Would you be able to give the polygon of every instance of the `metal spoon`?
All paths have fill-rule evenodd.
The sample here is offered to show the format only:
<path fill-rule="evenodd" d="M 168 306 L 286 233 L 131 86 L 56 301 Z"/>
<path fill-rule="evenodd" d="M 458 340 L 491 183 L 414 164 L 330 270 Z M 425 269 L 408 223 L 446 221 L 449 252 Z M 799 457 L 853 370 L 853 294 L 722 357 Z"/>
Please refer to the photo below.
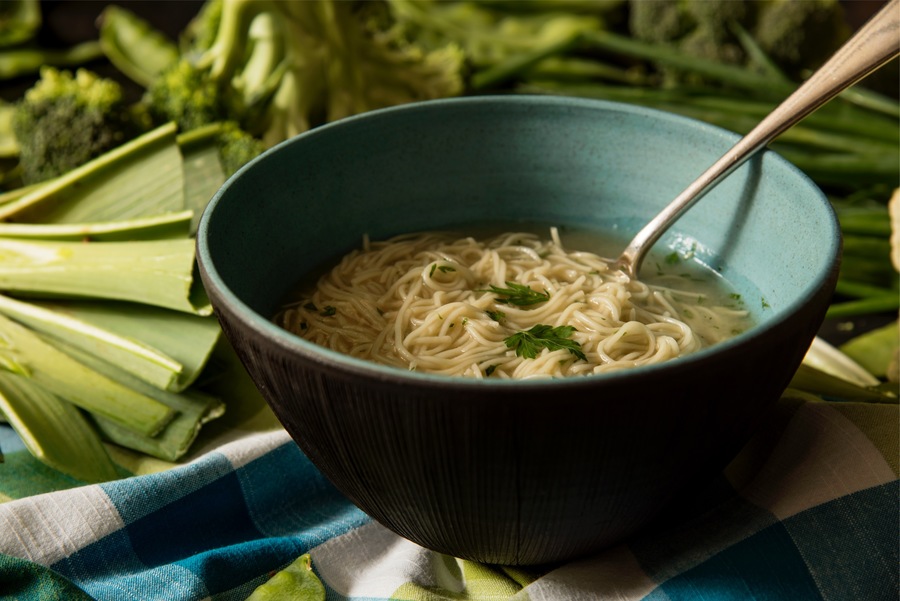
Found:
<path fill-rule="evenodd" d="M 689 208 L 717 184 L 778 136 L 848 87 L 882 66 L 900 53 L 900 0 L 891 0 L 819 69 L 794 92 L 705 172 L 701 175 L 644 227 L 638 233 L 625 249 L 618 260 L 618 267 L 631 278 L 635 279 L 647 252 L 665 231 Z"/>

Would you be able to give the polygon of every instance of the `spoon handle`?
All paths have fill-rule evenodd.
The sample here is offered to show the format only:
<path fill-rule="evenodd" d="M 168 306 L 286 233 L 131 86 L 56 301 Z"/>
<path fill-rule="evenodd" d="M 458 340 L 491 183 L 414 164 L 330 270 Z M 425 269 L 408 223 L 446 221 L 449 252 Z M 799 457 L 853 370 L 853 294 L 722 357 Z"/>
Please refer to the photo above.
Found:
<path fill-rule="evenodd" d="M 632 278 L 636 277 L 646 253 L 672 223 L 712 188 L 775 138 L 845 89 L 880 67 L 900 53 L 900 0 L 891 0 L 819 69 L 753 129 L 692 183 L 653 219 L 639 231 L 623 252 L 619 260 L 619 268 Z"/>

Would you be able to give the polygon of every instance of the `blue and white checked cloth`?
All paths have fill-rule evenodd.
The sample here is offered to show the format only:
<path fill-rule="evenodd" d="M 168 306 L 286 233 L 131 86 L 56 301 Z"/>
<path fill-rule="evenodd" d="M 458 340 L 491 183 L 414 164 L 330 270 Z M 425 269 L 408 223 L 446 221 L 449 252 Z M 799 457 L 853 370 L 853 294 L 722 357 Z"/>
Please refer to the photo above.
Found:
<path fill-rule="evenodd" d="M 274 574 L 306 552 L 328 600 L 381 600 L 508 599 L 541 601 L 602 599 L 660 601 L 699 600 L 873 601 L 898 599 L 898 508 L 898 406 L 816 402 L 784 398 L 764 427 L 716 483 L 694 493 L 644 534 L 594 556 L 563 565 L 516 569 L 475 564 L 431 552 L 400 538 L 374 522 L 341 497 L 281 430 L 249 435 L 207 453 L 187 465 L 99 485 L 81 486 L 5 501 L 0 507 L 0 598 L 19 599 L 185 600 L 244 599 Z M 8 427 L 0 436 L 11 469 L 20 458 Z M 0 495 L 15 496 L 4 488 L 0 463 Z"/>

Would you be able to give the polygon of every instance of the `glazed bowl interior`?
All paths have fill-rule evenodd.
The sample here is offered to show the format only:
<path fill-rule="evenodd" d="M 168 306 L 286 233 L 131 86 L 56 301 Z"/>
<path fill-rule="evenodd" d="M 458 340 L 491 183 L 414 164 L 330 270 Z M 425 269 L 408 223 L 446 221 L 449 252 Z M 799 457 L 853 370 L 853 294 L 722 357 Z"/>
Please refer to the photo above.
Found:
<path fill-rule="evenodd" d="M 385 525 L 421 544 L 459 556 L 500 563 L 535 563 L 573 557 L 619 540 L 646 523 L 693 473 L 721 468 L 749 434 L 755 421 L 783 390 L 820 324 L 834 284 L 840 241 L 836 219 L 824 195 L 802 173 L 771 151 L 760 154 L 725 180 L 676 223 L 657 245 L 662 255 L 673 250 L 690 255 L 729 281 L 754 315 L 756 326 L 735 338 L 677 361 L 570 381 L 480 381 L 412 373 L 347 357 L 314 345 L 276 327 L 270 319 L 288 292 L 304 275 L 360 246 L 364 235 L 374 240 L 421 230 L 463 230 L 478 225 L 546 224 L 601 232 L 623 243 L 738 139 L 734 134 L 677 116 L 616 103 L 547 97 L 515 96 L 441 100 L 376 111 L 320 127 L 269 150 L 233 176 L 209 204 L 198 231 L 198 259 L 203 280 L 224 329 L 260 389 L 302 449 L 346 495 Z M 518 473 L 508 490 L 477 494 L 496 470 Z M 491 419 L 513 419 L 516 435 L 482 429 L 478 424 Z M 541 498 L 532 510 L 523 490 L 554 490 L 572 499 Z M 469 461 L 489 462 L 489 468 L 447 468 L 464 446 Z M 625 448 L 646 435 L 669 441 L 637 450 Z M 535 451 L 521 451 L 522 440 L 535 440 Z M 405 457 L 402 450 L 421 446 L 417 457 Z M 593 441 L 593 433 L 607 437 L 607 447 Z M 659 413 L 659 420 L 638 418 L 640 413 Z M 554 399 L 554 413 L 543 411 L 548 399 Z M 319 435 L 314 427 L 328 428 L 330 438 Z M 452 498 L 435 501 L 436 489 Z M 698 436 L 702 442 L 670 442 Z M 386 459 L 371 456 L 376 446 Z M 606 471 L 616 473 L 610 488 Z"/>
<path fill-rule="evenodd" d="M 263 156 L 230 181 L 211 204 L 204 231 L 217 278 L 234 299 L 258 315 L 261 326 L 280 336 L 265 322 L 301 276 L 360 246 L 364 234 L 375 240 L 402 233 L 488 224 L 540 223 L 608 232 L 624 242 L 736 140 L 733 134 L 675 116 L 604 102 L 519 97 L 496 99 L 460 99 L 389 109 L 318 129 L 285 144 Z M 797 170 L 770 151 L 734 173 L 684 216 L 656 246 L 693 252 L 697 260 L 714 268 L 748 298 L 761 323 L 789 314 L 827 279 L 840 241 L 833 215 L 823 206 L 824 196 Z"/>

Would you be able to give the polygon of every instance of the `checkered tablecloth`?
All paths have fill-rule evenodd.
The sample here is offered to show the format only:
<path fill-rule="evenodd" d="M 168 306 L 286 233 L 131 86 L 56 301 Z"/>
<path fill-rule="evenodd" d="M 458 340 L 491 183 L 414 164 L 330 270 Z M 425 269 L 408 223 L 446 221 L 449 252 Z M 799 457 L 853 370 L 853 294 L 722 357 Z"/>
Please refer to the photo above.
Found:
<path fill-rule="evenodd" d="M 898 407 L 894 405 L 821 402 L 784 397 L 759 432 L 718 480 L 685 496 L 644 533 L 601 553 L 562 565 L 515 569 L 477 564 L 434 553 L 396 536 L 360 512 L 327 482 L 281 429 L 255 433 L 210 450 L 187 464 L 88 487 L 47 470 L 29 457 L 10 429 L 0 425 L 0 444 L 7 459 L 0 469 L 0 572 L 0 599 L 198 600 L 243 599 L 300 556 L 308 553 L 313 576 L 324 587 L 285 592 L 285 599 L 373 600 L 392 599 L 432 601 L 456 599 L 577 600 L 600 599 L 661 601 L 784 600 L 898 600 L 898 508 Z"/>

